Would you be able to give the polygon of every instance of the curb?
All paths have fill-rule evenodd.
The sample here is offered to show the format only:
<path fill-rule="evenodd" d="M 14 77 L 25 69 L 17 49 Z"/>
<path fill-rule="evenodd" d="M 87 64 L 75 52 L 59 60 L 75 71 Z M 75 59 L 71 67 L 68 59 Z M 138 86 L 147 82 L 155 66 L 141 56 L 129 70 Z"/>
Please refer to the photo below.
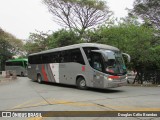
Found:
<path fill-rule="evenodd" d="M 134 86 L 147 87 L 160 87 L 160 85 L 154 84 L 128 84 L 125 86 L 133 86 L 134 88 Z"/>

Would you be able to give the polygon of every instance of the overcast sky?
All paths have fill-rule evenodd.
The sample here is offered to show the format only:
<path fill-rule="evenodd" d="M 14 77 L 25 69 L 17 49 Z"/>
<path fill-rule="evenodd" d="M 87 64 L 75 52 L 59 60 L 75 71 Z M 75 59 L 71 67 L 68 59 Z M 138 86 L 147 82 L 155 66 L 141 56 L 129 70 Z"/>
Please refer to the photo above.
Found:
<path fill-rule="evenodd" d="M 48 10 L 44 4 L 42 4 L 41 0 L 0 0 L 0 28 L 12 34 L 18 38 L 21 39 L 28 39 L 30 31 L 31 32 L 36 32 L 35 30 L 47 32 L 48 30 L 55 31 L 61 28 L 62 27 L 58 26 L 54 21 L 53 23 L 53 18 L 51 14 L 48 11 Z M 119 18 L 121 17 L 125 17 L 127 14 L 126 8 L 133 8 L 133 4 L 134 0 L 107 0 L 108 4 L 108 5 L 113 12 L 114 12 L 114 16 Z"/>

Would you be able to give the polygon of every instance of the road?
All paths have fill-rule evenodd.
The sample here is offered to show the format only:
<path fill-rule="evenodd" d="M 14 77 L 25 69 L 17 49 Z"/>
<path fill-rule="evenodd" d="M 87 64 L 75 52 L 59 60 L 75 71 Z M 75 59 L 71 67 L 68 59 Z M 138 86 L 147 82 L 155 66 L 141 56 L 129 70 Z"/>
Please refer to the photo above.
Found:
<path fill-rule="evenodd" d="M 152 87 L 130 86 L 126 86 L 104 90 L 94 89 L 80 90 L 73 86 L 62 85 L 58 85 L 49 83 L 40 84 L 36 82 L 32 82 L 31 80 L 26 77 L 18 77 L 18 79 L 10 82 L 0 83 L 0 111 L 160 111 L 160 87 Z M 26 118 L 26 120 L 49 120 L 52 118 Z M 144 119 L 149 119 L 151 118 L 134 117 L 135 120 Z M 95 120 L 107 119 L 102 117 L 100 118 L 92 118 Z M 9 118 L 2 118 L 5 120 L 11 119 Z M 122 118 L 122 120 L 130 119 L 128 118 Z M 154 120 L 158 120 L 159 118 L 153 118 Z M 84 118 L 82 119 L 87 120 L 90 118 Z M 57 119 L 63 120 L 63 117 Z M 73 118 L 78 120 L 81 118 Z M 70 120 L 69 116 L 68 118 L 64 118 Z M 114 119 L 112 118 L 106 118 L 108 119 Z M 117 120 L 119 118 L 113 118 Z M 17 118 L 13 119 L 17 120 Z M 19 119 L 23 118 L 18 118 Z"/>

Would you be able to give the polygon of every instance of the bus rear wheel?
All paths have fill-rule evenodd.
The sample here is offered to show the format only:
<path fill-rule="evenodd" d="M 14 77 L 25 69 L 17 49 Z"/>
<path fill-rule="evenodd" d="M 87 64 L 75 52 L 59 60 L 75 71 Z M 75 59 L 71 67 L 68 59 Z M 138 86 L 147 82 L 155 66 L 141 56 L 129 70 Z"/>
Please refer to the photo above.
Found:
<path fill-rule="evenodd" d="M 22 71 L 21 73 L 21 77 L 24 77 L 24 73 Z"/>
<path fill-rule="evenodd" d="M 78 88 L 82 90 L 83 90 L 87 89 L 86 82 L 84 78 L 82 77 L 80 77 L 78 78 L 76 83 Z"/>
<path fill-rule="evenodd" d="M 37 81 L 38 83 L 42 83 L 42 78 L 40 74 L 38 74 L 37 77 Z"/>

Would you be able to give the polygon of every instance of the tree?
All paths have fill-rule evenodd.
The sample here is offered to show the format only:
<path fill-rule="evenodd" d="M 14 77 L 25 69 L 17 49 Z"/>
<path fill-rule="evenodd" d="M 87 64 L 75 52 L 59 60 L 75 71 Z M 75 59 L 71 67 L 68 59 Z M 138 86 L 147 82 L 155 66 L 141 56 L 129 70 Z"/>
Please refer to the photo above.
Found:
<path fill-rule="evenodd" d="M 47 40 L 48 38 L 48 47 L 51 48 L 61 47 L 69 45 L 76 44 L 81 42 L 80 37 L 73 31 L 66 30 L 62 29 L 62 30 L 55 32 L 49 36 L 48 36 Z"/>
<path fill-rule="evenodd" d="M 38 33 L 31 33 L 29 37 L 29 39 L 24 46 L 25 51 L 26 49 L 27 54 L 29 54 L 39 52 L 45 50 L 51 49 L 53 48 L 65 46 L 75 44 L 81 42 L 80 39 L 79 35 L 77 35 L 77 33 L 73 31 L 63 29 L 58 31 L 52 33 L 52 34 L 45 33 L 38 31 L 36 32 Z"/>
<path fill-rule="evenodd" d="M 104 1 L 98 0 L 43 0 L 44 4 L 48 6 L 49 12 L 51 12 L 54 17 L 54 21 L 58 23 L 62 26 L 64 26 L 72 30 L 72 29 L 77 30 L 80 35 L 82 35 L 86 29 L 91 28 L 100 24 L 104 23 L 112 14 L 112 13 L 106 5 Z"/>
<path fill-rule="evenodd" d="M 160 10 L 159 8 L 160 4 L 160 0 L 135 0 L 134 5 L 134 7 L 130 14 L 134 14 L 139 16 L 140 17 L 144 20 L 146 21 L 146 20 L 151 24 L 155 26 L 156 26 L 156 28 L 160 29 Z"/>
<path fill-rule="evenodd" d="M 133 20 L 132 19 L 133 23 L 132 24 L 130 19 L 129 22 L 127 21 L 122 22 L 117 25 L 114 25 L 109 27 L 103 26 L 98 29 L 97 29 L 94 31 L 89 31 L 88 34 L 89 42 L 96 42 L 111 45 L 117 47 L 123 52 L 130 54 L 131 58 L 131 63 L 129 64 L 130 68 L 137 68 L 138 65 L 139 69 L 142 65 L 145 69 L 153 69 L 160 68 L 159 64 L 160 58 L 157 56 L 160 56 L 159 51 L 159 47 L 158 40 L 160 43 L 160 39 L 155 36 L 155 30 L 152 28 L 139 24 Z"/>
<path fill-rule="evenodd" d="M 15 37 L 9 33 L 4 31 L 4 30 L 0 28 L 0 69 L 4 70 L 5 61 L 10 58 L 12 58 L 13 55 L 20 55 L 24 52 L 21 51 L 23 51 L 22 46 L 23 46 L 23 42 Z"/>
<path fill-rule="evenodd" d="M 29 39 L 24 46 L 24 48 L 27 53 L 28 54 L 29 54 L 42 51 L 45 50 L 49 49 L 48 48 L 48 43 L 47 39 L 49 35 L 48 36 L 48 32 L 46 33 L 45 33 L 41 31 L 37 31 L 36 33 L 30 33 Z"/>
<path fill-rule="evenodd" d="M 12 57 L 12 54 L 7 50 L 7 46 L 8 48 L 9 46 L 8 42 L 7 42 L 0 38 L 0 71 L 3 70 L 4 70 L 5 62 L 7 59 Z"/>

